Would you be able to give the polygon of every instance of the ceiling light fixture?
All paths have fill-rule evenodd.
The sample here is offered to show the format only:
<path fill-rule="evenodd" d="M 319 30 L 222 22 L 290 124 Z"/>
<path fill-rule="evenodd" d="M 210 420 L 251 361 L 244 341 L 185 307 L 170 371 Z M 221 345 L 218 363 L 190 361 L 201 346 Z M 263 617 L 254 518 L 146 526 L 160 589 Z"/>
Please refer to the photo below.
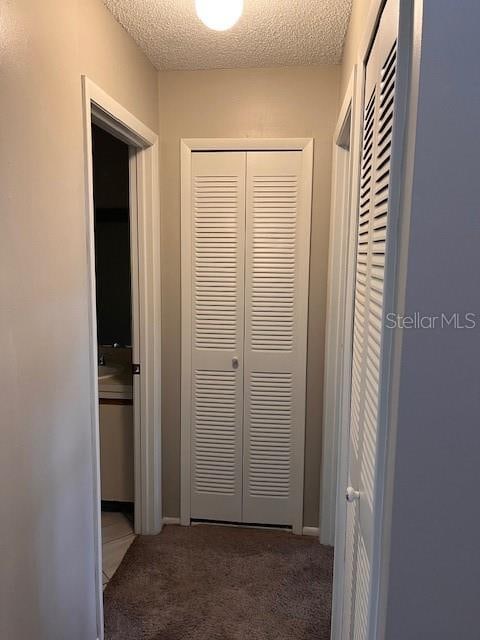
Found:
<path fill-rule="evenodd" d="M 243 0 L 195 0 L 195 5 L 197 14 L 201 21 L 208 27 L 213 30 L 220 31 L 224 31 L 229 29 L 234 26 L 241 16 L 243 12 Z"/>

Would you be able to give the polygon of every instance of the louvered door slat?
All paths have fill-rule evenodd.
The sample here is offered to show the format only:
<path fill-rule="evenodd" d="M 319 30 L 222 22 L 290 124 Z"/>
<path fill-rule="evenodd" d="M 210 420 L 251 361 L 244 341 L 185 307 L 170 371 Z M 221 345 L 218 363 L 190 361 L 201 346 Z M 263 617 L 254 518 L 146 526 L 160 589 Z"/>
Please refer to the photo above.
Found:
<path fill-rule="evenodd" d="M 241 153 L 194 153 L 192 159 L 192 354 L 191 518 L 241 521 L 242 474 L 243 371 L 241 366 L 236 370 L 232 368 L 233 358 L 238 358 L 241 365 L 243 345 L 244 280 L 245 155 Z"/>
<path fill-rule="evenodd" d="M 298 451 L 299 435 L 304 426 L 306 318 L 305 307 L 306 303 L 308 252 L 304 241 L 308 237 L 309 213 L 303 202 L 301 152 L 256 152 L 247 154 L 246 249 L 245 371 L 244 497 L 243 520 L 248 522 L 289 525 L 293 523 L 297 497 L 295 482 L 303 452 Z"/>

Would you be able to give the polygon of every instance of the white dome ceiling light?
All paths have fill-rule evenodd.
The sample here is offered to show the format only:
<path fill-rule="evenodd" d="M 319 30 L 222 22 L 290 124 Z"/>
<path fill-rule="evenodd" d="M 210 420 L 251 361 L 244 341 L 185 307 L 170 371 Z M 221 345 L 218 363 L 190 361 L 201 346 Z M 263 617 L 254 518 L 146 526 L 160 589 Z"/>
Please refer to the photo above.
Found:
<path fill-rule="evenodd" d="M 235 25 L 243 13 L 243 0 L 195 0 L 195 5 L 197 14 L 201 21 L 208 27 L 213 30 L 220 31 L 224 31 L 229 29 Z"/>

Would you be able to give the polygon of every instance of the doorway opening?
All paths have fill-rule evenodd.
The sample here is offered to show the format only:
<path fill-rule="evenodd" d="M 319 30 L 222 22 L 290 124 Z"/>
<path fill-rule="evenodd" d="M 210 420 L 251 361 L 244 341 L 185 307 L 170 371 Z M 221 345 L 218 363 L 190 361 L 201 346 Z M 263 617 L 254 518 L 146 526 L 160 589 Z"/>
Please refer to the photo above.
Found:
<path fill-rule="evenodd" d="M 332 198 L 330 228 L 325 365 L 322 474 L 321 484 L 320 541 L 335 547 L 332 604 L 332 637 L 340 637 L 342 620 L 344 592 L 343 572 L 347 542 L 345 537 L 346 513 L 344 490 L 347 472 L 345 452 L 347 448 L 350 421 L 352 337 L 353 328 L 354 268 L 356 255 L 357 207 L 356 185 L 359 178 L 357 162 L 360 131 L 358 119 L 360 95 L 358 87 L 357 72 L 354 67 L 335 128 L 332 163 Z"/>
<path fill-rule="evenodd" d="M 181 523 L 187 525 L 197 520 L 288 527 L 298 534 L 303 533 L 303 510 L 307 331 L 313 151 L 313 139 L 182 139 L 182 449 Z"/>
<path fill-rule="evenodd" d="M 115 572 L 134 538 L 135 483 L 134 478 L 134 405 L 132 355 L 133 334 L 132 327 L 136 310 L 132 308 L 132 289 L 137 288 L 137 270 L 132 260 L 131 244 L 136 240 L 131 236 L 130 205 L 129 146 L 96 124 L 92 124 L 92 149 L 94 212 L 95 278 L 97 330 L 101 499 L 102 551 L 102 584 L 104 588 Z"/>
<path fill-rule="evenodd" d="M 349 424 L 350 406 L 351 353 L 354 286 L 355 237 L 356 223 L 354 195 L 357 124 L 356 117 L 357 109 L 356 72 L 354 68 L 342 105 L 334 134 L 332 165 L 332 199 L 330 225 L 325 354 L 324 397 L 320 523 L 320 539 L 323 544 L 334 545 L 336 522 L 338 515 L 336 504 L 338 488 L 343 471 L 338 465 L 339 454 L 345 434 L 345 425 Z"/>
<path fill-rule="evenodd" d="M 102 525 L 101 512 L 102 490 L 100 458 L 102 449 L 109 449 L 108 438 L 102 438 L 100 426 L 99 389 L 106 394 L 110 375 L 116 376 L 120 367 L 131 389 L 131 398 L 115 397 L 115 390 L 109 390 L 113 397 L 107 398 L 116 412 L 133 413 L 133 460 L 127 456 L 133 471 L 133 499 L 134 505 L 133 534 L 155 535 L 162 529 L 161 458 L 161 421 L 160 398 L 161 381 L 160 262 L 160 236 L 158 174 L 158 135 L 87 78 L 82 76 L 83 97 L 86 200 L 87 264 L 90 292 L 89 325 L 90 335 L 90 382 L 92 449 L 92 502 L 95 554 L 95 583 L 98 638 L 104 638 L 103 596 Z M 108 139 L 122 158 L 122 174 L 128 178 L 120 190 L 123 196 L 115 201 L 114 212 L 102 212 L 100 195 L 95 187 L 93 137 L 97 134 Z M 110 291 L 97 302 L 96 251 L 101 252 L 101 245 L 106 253 L 99 259 L 106 261 L 110 280 L 100 288 L 103 292 L 122 281 L 124 295 L 114 302 Z M 102 242 L 102 225 L 116 225 L 117 243 L 123 247 L 123 255 L 130 253 L 130 271 L 128 276 L 128 264 L 124 259 L 121 268 L 115 266 L 107 255 L 112 248 L 110 242 Z M 115 305 L 122 318 L 121 326 L 116 324 L 114 334 L 108 316 Z M 121 501 L 109 499 L 113 494 L 104 493 L 104 508 L 117 509 Z M 134 403 L 129 405 L 116 402 L 129 399 Z M 130 518 L 125 518 L 130 528 L 132 523 L 130 507 Z M 108 487 L 104 471 L 103 486 Z M 128 171 L 124 166 L 128 156 Z M 118 529 L 116 523 L 110 533 Z M 119 192 L 110 197 L 119 198 Z M 126 294 L 130 283 L 130 296 Z M 128 440 L 132 448 L 132 435 Z M 131 495 L 131 470 L 129 489 Z M 127 347 L 131 345 L 131 357 Z"/>

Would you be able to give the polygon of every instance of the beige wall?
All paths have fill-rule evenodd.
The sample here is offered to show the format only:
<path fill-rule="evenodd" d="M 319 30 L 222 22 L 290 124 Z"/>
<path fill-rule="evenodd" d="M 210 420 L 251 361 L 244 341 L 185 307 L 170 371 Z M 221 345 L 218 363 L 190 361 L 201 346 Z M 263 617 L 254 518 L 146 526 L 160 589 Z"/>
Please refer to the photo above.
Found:
<path fill-rule="evenodd" d="M 353 0 L 350 19 L 344 45 L 341 69 L 340 98 L 342 100 L 348 84 L 353 66 L 357 60 L 358 49 L 365 30 L 367 18 L 372 0 Z"/>
<path fill-rule="evenodd" d="M 84 210 L 84 164 L 80 73 L 85 73 L 153 129 L 158 128 L 157 74 L 99 0 L 17 0 L 3 3 L 0 13 L 0 202 L 2 229 L 0 236 L 0 351 L 2 355 L 0 419 L 0 550 L 0 637 L 15 640 L 95 640 L 96 636 L 93 552 L 91 429 L 90 425 L 86 258 Z"/>
<path fill-rule="evenodd" d="M 179 141 L 183 137 L 313 137 L 315 141 L 310 300 L 308 350 L 305 504 L 304 523 L 309 526 L 318 526 L 318 512 L 320 473 L 325 305 L 330 197 L 332 136 L 337 114 L 340 72 L 340 66 L 308 67 L 218 71 L 165 72 L 159 73 L 159 93 L 161 144 L 161 169 L 163 356 L 163 466 L 164 514 L 178 517 L 180 504 L 180 258 L 180 170 Z"/>

